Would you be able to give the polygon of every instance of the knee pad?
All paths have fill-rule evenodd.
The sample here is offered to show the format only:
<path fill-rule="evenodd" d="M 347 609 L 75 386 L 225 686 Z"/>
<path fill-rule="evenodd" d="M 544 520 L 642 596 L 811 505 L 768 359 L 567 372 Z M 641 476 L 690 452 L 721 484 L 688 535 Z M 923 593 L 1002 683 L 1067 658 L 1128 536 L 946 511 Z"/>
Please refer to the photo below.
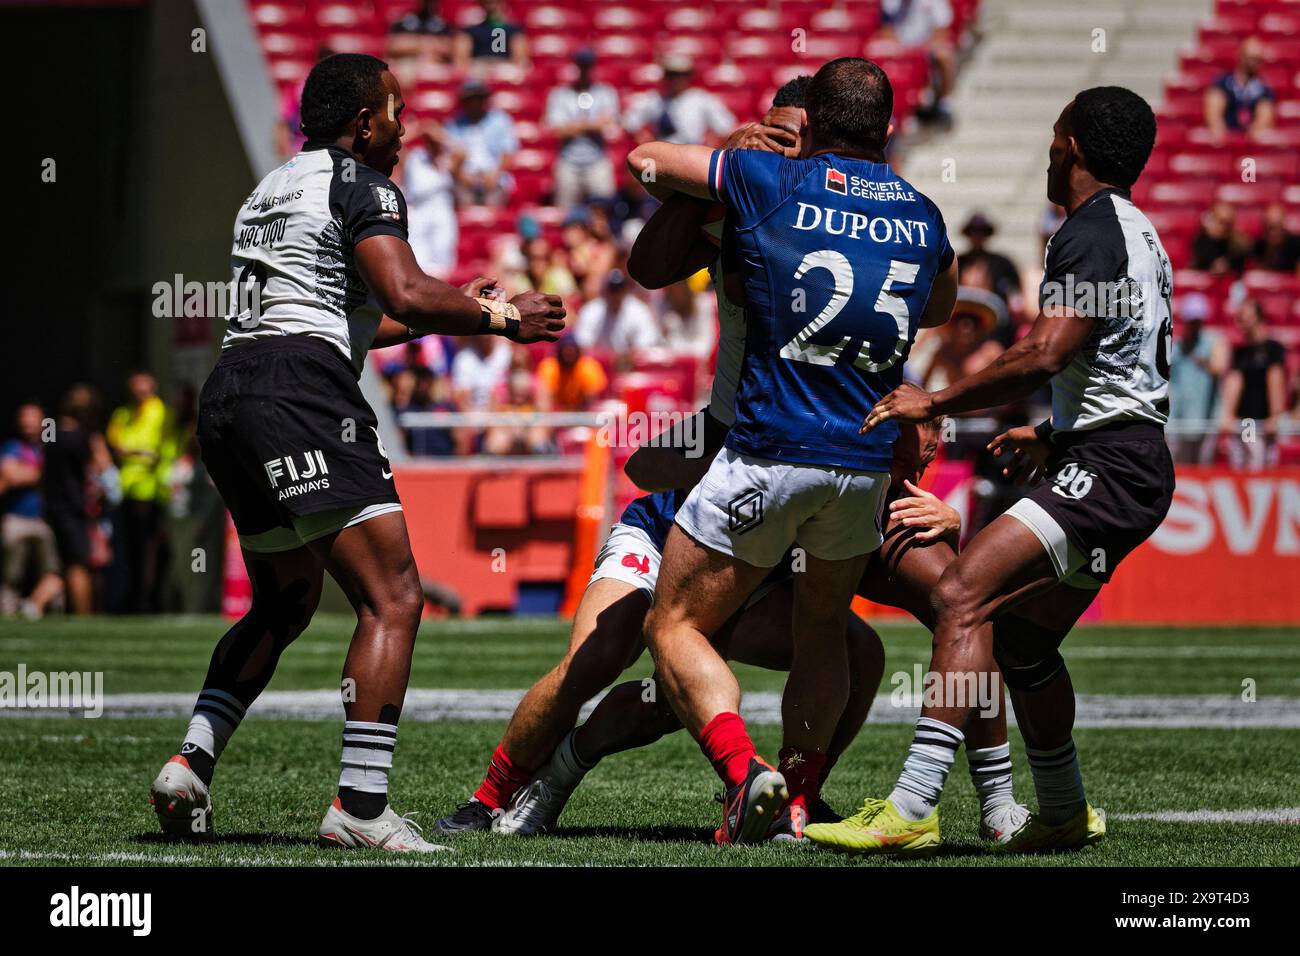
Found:
<path fill-rule="evenodd" d="M 1024 619 L 1012 615 L 1000 618 L 993 623 L 993 653 L 1008 687 L 1016 690 L 1029 691 L 1039 689 L 1054 679 L 1064 666 L 1064 661 L 1059 651 L 1059 647 L 1066 635 L 1040 626 Z"/>

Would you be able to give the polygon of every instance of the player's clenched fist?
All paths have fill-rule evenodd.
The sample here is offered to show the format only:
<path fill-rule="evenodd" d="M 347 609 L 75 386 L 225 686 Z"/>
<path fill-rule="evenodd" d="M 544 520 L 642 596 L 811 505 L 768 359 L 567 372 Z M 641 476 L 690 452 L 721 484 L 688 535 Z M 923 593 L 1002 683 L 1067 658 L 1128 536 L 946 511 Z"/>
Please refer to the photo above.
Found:
<path fill-rule="evenodd" d="M 1012 456 L 1011 460 L 1003 469 L 1003 475 L 1018 485 L 1034 484 L 1042 477 L 1049 451 L 1047 444 L 1039 438 L 1035 428 L 1027 425 L 1010 429 L 996 436 L 986 448 L 997 457 L 1008 451 Z"/>
<path fill-rule="evenodd" d="M 876 403 L 859 430 L 859 434 L 865 434 L 882 423 L 892 419 L 907 422 L 924 422 L 934 418 L 932 394 L 909 383 L 904 383 Z"/>
<path fill-rule="evenodd" d="M 565 328 L 566 311 L 559 296 L 530 291 L 516 296 L 508 302 L 518 310 L 520 323 L 519 331 L 512 337 L 523 344 L 542 341 L 556 341 Z"/>

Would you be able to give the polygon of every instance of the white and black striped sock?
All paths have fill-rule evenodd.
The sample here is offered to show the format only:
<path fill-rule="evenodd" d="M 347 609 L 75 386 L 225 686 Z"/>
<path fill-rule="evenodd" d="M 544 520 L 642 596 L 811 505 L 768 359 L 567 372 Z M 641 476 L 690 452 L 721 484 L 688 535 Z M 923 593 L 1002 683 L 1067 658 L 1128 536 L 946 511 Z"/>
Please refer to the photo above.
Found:
<path fill-rule="evenodd" d="M 982 815 L 995 807 L 1014 803 L 1012 771 L 1009 744 L 1005 743 L 997 746 L 966 750 L 971 779 L 980 801 Z"/>
<path fill-rule="evenodd" d="M 899 779 L 889 799 L 901 815 L 912 820 L 920 820 L 929 816 L 938 804 L 949 772 L 964 738 L 961 731 L 940 721 L 922 717 L 917 720 L 913 741 Z"/>
<path fill-rule="evenodd" d="M 206 784 L 210 784 L 214 767 L 228 742 L 246 714 L 246 706 L 229 692 L 213 688 L 204 688 L 197 699 L 180 752 L 187 760 L 194 771 Z"/>
<path fill-rule="evenodd" d="M 1038 815 L 1045 823 L 1054 824 L 1068 819 L 1084 808 L 1086 799 L 1074 741 L 1070 739 L 1064 745 L 1048 750 L 1037 750 L 1026 747 L 1038 801 Z"/>
<path fill-rule="evenodd" d="M 363 819 L 372 819 L 380 815 L 387 805 L 388 777 L 392 767 L 397 729 L 396 724 L 378 722 L 346 721 L 344 726 L 339 789 L 340 804 L 345 812 Z"/>

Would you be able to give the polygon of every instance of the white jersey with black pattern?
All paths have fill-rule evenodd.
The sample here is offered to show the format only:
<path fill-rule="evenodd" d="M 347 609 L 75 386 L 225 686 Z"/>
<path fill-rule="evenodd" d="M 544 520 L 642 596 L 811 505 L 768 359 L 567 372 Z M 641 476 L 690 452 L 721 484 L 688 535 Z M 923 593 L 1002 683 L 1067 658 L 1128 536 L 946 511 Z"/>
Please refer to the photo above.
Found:
<path fill-rule="evenodd" d="M 407 239 L 406 204 L 400 190 L 385 175 L 360 163 L 337 145 L 311 145 L 266 176 L 244 203 L 235 220 L 232 251 L 234 292 L 228 313 L 223 349 L 277 336 L 308 335 L 329 341 L 359 373 L 383 313 L 370 294 L 354 262 L 354 248 L 362 239 L 381 234 Z"/>
<path fill-rule="evenodd" d="M 1145 421 L 1164 426 L 1169 414 L 1168 384 L 1172 331 L 1171 301 L 1173 288 L 1171 263 L 1152 224 L 1122 190 L 1107 188 L 1095 194 L 1069 216 L 1048 243 L 1039 307 L 1065 306 L 1096 321 L 1089 340 L 1067 367 L 1052 378 L 1052 425 L 1059 431 L 1083 431 L 1118 422 Z"/>

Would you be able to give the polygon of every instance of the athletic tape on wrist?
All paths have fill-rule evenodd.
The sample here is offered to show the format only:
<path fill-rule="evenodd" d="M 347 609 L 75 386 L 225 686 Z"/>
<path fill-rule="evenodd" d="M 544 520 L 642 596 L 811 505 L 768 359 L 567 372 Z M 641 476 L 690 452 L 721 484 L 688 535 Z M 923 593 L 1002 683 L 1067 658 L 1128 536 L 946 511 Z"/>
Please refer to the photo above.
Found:
<path fill-rule="evenodd" d="M 520 313 L 517 307 L 511 303 L 484 297 L 475 297 L 482 310 L 482 317 L 479 333 L 490 333 L 512 338 L 517 336 L 521 323 Z"/>

